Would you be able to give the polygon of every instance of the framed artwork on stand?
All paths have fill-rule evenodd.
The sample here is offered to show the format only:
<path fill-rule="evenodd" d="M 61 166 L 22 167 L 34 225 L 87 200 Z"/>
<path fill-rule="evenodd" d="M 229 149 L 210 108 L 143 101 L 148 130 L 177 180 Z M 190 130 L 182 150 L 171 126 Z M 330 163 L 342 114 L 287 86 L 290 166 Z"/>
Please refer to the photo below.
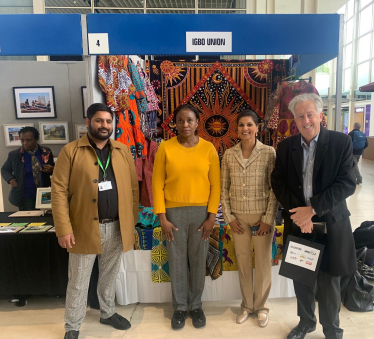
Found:
<path fill-rule="evenodd" d="M 51 187 L 46 188 L 42 188 L 38 187 L 37 189 L 36 202 L 35 207 L 38 209 L 52 209 L 51 202 Z"/>
<path fill-rule="evenodd" d="M 86 86 L 82 86 L 81 88 L 82 104 L 83 114 L 83 118 L 86 118 L 87 116 L 88 101 L 87 90 Z"/>
<path fill-rule="evenodd" d="M 76 136 L 75 137 L 76 140 L 81 138 L 81 137 L 87 133 L 87 126 L 84 124 L 76 124 L 75 127 Z"/>
<path fill-rule="evenodd" d="M 56 118 L 56 112 L 54 90 L 54 86 L 40 86 L 38 87 L 13 87 L 15 108 L 16 116 L 17 119 L 48 118 Z"/>
<path fill-rule="evenodd" d="M 4 124 L 3 126 L 4 130 L 5 144 L 6 147 L 22 147 L 19 135 L 19 131 L 24 127 L 28 126 L 29 127 L 34 127 L 34 123 L 25 123 L 23 124 Z"/>
<path fill-rule="evenodd" d="M 39 122 L 40 144 L 65 144 L 69 143 L 69 138 L 68 121 L 52 121 L 50 122 Z"/>

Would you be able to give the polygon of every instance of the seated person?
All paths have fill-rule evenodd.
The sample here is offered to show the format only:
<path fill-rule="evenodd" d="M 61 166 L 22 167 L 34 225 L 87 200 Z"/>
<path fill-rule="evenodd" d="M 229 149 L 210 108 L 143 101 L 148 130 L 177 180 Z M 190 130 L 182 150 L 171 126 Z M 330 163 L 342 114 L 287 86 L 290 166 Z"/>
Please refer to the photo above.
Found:
<path fill-rule="evenodd" d="M 24 127 L 19 132 L 22 147 L 8 153 L 8 158 L 1 169 L 1 175 L 6 182 L 12 187 L 9 197 L 10 203 L 16 206 L 21 210 L 35 210 L 36 195 L 37 187 L 50 187 L 51 183 L 50 176 L 53 172 L 54 166 L 53 154 L 49 148 L 38 145 L 39 137 L 39 131 L 33 127 Z"/>

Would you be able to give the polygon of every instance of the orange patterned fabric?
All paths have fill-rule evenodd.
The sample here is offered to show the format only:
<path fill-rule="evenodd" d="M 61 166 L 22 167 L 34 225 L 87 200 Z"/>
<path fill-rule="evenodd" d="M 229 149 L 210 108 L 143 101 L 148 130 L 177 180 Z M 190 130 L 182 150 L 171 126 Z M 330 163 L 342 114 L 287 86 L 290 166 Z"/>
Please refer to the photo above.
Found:
<path fill-rule="evenodd" d="M 116 56 L 100 56 L 98 59 L 98 79 L 101 88 L 106 95 L 106 104 L 116 113 L 116 131 L 115 136 L 117 141 L 127 145 L 129 147 L 134 159 L 141 158 L 147 154 L 145 139 L 140 127 L 140 123 L 135 95 L 135 87 L 129 75 L 128 68 L 128 58 L 125 56 L 118 55 Z"/>

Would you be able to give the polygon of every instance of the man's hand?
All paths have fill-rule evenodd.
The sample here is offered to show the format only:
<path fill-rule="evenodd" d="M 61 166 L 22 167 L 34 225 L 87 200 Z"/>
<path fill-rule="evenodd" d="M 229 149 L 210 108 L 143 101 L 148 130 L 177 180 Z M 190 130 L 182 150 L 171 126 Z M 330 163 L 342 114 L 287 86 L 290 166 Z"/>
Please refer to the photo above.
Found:
<path fill-rule="evenodd" d="M 292 209 L 288 212 L 293 213 L 295 214 L 291 215 L 291 218 L 294 222 L 296 224 L 299 226 L 301 226 L 305 224 L 310 221 L 315 214 L 313 211 L 312 205 L 307 207 L 299 207 Z"/>
<path fill-rule="evenodd" d="M 17 183 L 16 178 L 15 180 L 14 178 L 10 180 L 9 183 L 13 189 L 14 188 L 17 187 Z"/>
<path fill-rule="evenodd" d="M 238 221 L 236 219 L 234 220 L 233 221 L 229 223 L 231 229 L 233 233 L 240 234 L 244 234 L 244 230 Z"/>
<path fill-rule="evenodd" d="M 261 221 L 260 222 L 260 226 L 256 234 L 256 236 L 261 236 L 269 234 L 271 231 L 271 227 L 270 225 L 265 223 Z"/>
<path fill-rule="evenodd" d="M 48 164 L 43 164 L 42 167 L 42 171 L 49 174 L 52 174 L 53 172 L 54 167 L 52 165 Z"/>
<path fill-rule="evenodd" d="M 215 214 L 211 213 L 210 212 L 209 216 L 203 223 L 198 230 L 199 231 L 204 230 L 202 238 L 204 241 L 208 240 L 213 229 L 215 221 Z"/>
<path fill-rule="evenodd" d="M 166 214 L 164 213 L 160 214 L 159 213 L 159 218 L 162 231 L 168 241 L 170 241 L 174 240 L 173 231 L 178 231 L 178 228 L 177 228 L 170 222 L 166 219 Z"/>
<path fill-rule="evenodd" d="M 59 245 L 63 248 L 72 248 L 72 245 L 75 244 L 75 238 L 73 234 L 73 233 L 58 237 L 58 241 Z"/>
<path fill-rule="evenodd" d="M 301 232 L 304 233 L 312 233 L 313 229 L 313 225 L 312 221 L 309 221 L 303 225 L 300 226 Z"/>

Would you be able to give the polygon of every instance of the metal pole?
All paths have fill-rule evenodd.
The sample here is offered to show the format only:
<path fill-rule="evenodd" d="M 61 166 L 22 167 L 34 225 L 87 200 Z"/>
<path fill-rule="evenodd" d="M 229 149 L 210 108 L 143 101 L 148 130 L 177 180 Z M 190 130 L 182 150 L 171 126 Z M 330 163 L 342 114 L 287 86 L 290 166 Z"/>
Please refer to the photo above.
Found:
<path fill-rule="evenodd" d="M 337 57 L 337 61 L 336 84 L 336 89 L 335 108 L 335 112 L 334 131 L 341 131 L 341 114 L 342 94 L 342 90 L 343 68 L 343 56 L 344 22 L 344 15 L 340 13 L 339 30 L 339 52 Z"/>

